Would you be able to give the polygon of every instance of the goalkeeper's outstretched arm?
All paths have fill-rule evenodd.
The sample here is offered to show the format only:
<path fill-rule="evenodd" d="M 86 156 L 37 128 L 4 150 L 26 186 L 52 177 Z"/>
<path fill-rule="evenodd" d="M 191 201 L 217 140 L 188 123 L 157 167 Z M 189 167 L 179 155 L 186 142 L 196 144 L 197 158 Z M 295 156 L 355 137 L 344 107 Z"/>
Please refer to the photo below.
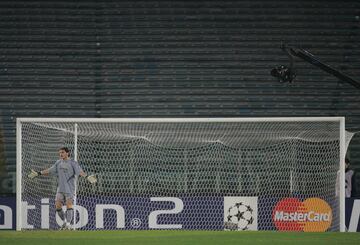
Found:
<path fill-rule="evenodd" d="M 45 176 L 50 174 L 50 170 L 51 168 L 40 171 L 36 171 L 32 169 L 28 175 L 28 177 L 32 179 L 41 175 L 45 175 Z M 91 184 L 95 184 L 97 181 L 97 177 L 96 179 L 95 175 L 88 175 L 83 171 L 81 170 L 79 174 L 82 177 L 86 178 Z"/>
<path fill-rule="evenodd" d="M 82 177 L 86 178 L 91 184 L 95 184 L 97 181 L 97 177 L 96 179 L 95 175 L 87 175 L 84 171 L 80 171 L 80 174 L 78 174 Z"/>
<path fill-rule="evenodd" d="M 36 171 L 32 169 L 31 168 L 29 175 L 28 173 L 28 177 L 32 179 L 38 176 L 43 175 L 49 175 L 49 171 L 50 173 L 49 169 L 47 169 L 40 171 Z"/>

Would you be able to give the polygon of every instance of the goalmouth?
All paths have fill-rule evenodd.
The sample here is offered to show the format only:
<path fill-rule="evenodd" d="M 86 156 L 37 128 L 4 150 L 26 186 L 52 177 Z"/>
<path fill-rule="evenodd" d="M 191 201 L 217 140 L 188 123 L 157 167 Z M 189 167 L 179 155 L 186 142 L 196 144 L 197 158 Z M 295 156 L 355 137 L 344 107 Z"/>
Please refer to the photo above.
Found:
<path fill-rule="evenodd" d="M 86 230 L 107 229 L 160 229 L 213 230 L 269 230 L 292 231 L 345 231 L 345 166 L 344 161 L 346 150 L 345 119 L 341 117 L 285 117 L 281 118 L 17 118 L 17 147 L 17 230 L 28 229 L 59 229 L 59 218 L 55 214 L 54 201 L 57 185 L 55 176 L 30 179 L 26 176 L 31 169 L 38 171 L 52 166 L 58 158 L 57 152 L 60 147 L 70 147 L 73 160 L 77 160 L 84 170 L 97 176 L 98 182 L 94 187 L 79 177 L 74 205 L 75 216 L 72 221 L 74 229 Z"/>

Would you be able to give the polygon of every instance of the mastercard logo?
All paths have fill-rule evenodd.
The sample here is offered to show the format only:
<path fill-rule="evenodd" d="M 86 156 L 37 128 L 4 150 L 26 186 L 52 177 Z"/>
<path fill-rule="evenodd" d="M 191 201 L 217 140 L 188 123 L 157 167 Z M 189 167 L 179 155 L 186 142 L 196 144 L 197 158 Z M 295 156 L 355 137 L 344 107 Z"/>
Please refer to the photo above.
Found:
<path fill-rule="evenodd" d="M 293 231 L 316 232 L 322 232 L 327 230 L 330 226 L 332 222 L 332 210 L 327 202 L 319 198 L 308 198 L 302 202 L 296 198 L 285 198 L 277 203 L 273 210 L 272 218 L 277 230 L 284 231 Z"/>

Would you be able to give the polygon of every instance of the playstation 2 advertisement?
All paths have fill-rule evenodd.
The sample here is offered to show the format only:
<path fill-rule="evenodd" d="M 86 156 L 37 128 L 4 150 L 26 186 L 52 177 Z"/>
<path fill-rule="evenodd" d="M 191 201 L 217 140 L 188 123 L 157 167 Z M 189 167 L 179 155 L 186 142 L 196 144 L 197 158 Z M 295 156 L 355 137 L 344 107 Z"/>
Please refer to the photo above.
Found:
<path fill-rule="evenodd" d="M 205 196 L 149 197 L 93 197 L 79 197 L 74 207 L 75 215 L 73 222 L 74 229 L 83 230 L 119 230 L 173 229 L 196 230 L 233 230 L 240 231 L 253 230 L 293 231 L 304 232 L 322 232 L 339 230 L 339 212 L 336 212 L 337 203 L 317 197 L 286 197 L 282 198 L 246 196 L 227 196 L 223 197 Z M 43 197 L 33 203 L 22 201 L 22 229 L 58 229 L 61 224 L 60 218 L 56 215 L 53 198 Z M 0 229 L 16 229 L 16 202 L 15 197 L 0 197 Z M 360 205 L 360 200 L 348 198 L 346 202 L 346 223 L 347 231 L 359 231 Z"/>

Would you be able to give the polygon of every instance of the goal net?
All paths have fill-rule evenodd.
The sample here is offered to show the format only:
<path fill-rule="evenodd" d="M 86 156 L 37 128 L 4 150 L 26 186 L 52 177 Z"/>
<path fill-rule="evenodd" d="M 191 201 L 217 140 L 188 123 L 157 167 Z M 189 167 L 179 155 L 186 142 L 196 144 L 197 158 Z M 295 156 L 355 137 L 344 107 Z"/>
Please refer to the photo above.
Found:
<path fill-rule="evenodd" d="M 26 177 L 32 168 L 37 171 L 49 168 L 59 159 L 58 149 L 65 146 L 71 148 L 71 158 L 76 159 L 87 174 L 95 174 L 99 182 L 91 184 L 82 177 L 78 177 L 74 204 L 75 216 L 72 222 L 74 229 L 84 230 L 107 229 L 168 229 L 239 230 L 328 231 L 344 231 L 344 210 L 343 159 L 345 155 L 345 134 L 343 118 L 277 118 L 181 119 L 37 119 L 26 118 L 17 120 L 17 229 L 58 229 L 61 223 L 55 212 L 55 197 L 57 190 L 57 176 L 42 176 L 32 179 Z"/>

